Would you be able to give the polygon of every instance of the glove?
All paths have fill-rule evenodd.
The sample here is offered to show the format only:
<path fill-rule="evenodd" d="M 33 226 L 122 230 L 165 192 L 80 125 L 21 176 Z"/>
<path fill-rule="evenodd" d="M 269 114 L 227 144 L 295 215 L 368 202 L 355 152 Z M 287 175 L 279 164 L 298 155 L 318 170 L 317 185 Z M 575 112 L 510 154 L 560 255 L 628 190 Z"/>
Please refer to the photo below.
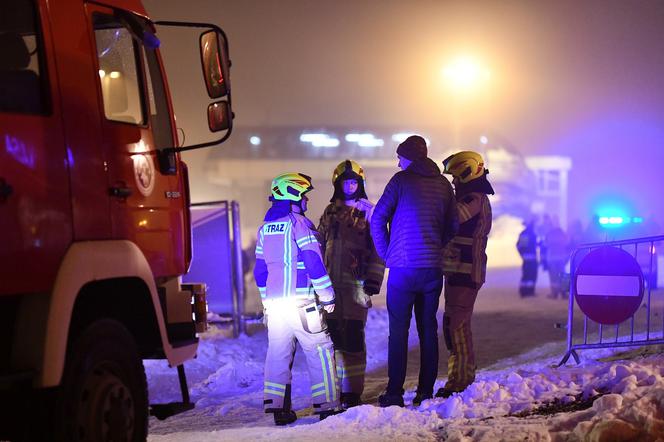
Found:
<path fill-rule="evenodd" d="M 332 304 L 324 305 L 323 304 L 323 308 L 328 314 L 333 312 L 335 307 L 335 305 L 333 302 Z"/>
<path fill-rule="evenodd" d="M 375 281 L 371 280 L 366 280 L 368 281 L 365 281 L 363 286 L 363 290 L 366 295 L 371 296 L 378 294 L 380 292 L 380 288 L 379 284 Z"/>

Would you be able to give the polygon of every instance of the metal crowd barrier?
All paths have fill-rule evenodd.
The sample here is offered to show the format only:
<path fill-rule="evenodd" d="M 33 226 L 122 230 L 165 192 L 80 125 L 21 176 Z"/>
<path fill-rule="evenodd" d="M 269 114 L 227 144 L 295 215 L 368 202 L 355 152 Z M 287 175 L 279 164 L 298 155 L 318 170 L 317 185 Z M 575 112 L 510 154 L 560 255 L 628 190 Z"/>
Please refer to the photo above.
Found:
<path fill-rule="evenodd" d="M 183 278 L 183 282 L 203 281 L 207 286 L 207 302 L 209 311 L 222 317 L 230 317 L 233 328 L 233 337 L 245 332 L 245 314 L 244 309 L 245 297 L 240 216 L 240 208 L 238 201 L 211 201 L 191 204 L 193 252 L 193 259 L 188 273 Z"/>
<path fill-rule="evenodd" d="M 659 313 L 653 311 L 653 290 L 657 288 L 658 269 L 657 264 L 657 254 L 664 254 L 664 235 L 591 244 L 582 244 L 572 253 L 570 263 L 570 290 L 567 329 L 567 351 L 558 366 L 564 365 L 571 355 L 579 365 L 578 350 L 619 347 L 633 347 L 660 344 L 664 344 L 664 305 Z M 584 257 L 592 251 L 604 246 L 611 246 L 619 248 L 627 252 L 635 258 L 639 265 L 643 274 L 644 288 L 643 300 L 641 305 L 631 317 L 616 325 L 603 325 L 592 320 L 579 309 L 575 312 L 575 303 L 577 295 L 576 278 L 579 265 Z M 574 336 L 574 325 L 575 313 L 583 315 L 583 332 L 580 339 Z M 641 319 L 645 314 L 645 324 L 637 324 L 637 315 Z M 660 318 L 660 323 L 654 324 L 653 313 Z M 645 326 L 645 330 L 638 330 L 636 325 Z M 597 330 L 597 336 L 591 333 Z"/>

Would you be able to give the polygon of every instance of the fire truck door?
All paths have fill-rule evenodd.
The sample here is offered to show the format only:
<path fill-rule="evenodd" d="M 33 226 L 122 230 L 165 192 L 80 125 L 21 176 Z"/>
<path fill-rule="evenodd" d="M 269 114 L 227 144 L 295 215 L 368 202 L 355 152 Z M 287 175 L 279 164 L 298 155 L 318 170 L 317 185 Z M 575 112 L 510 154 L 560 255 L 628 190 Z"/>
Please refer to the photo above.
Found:
<path fill-rule="evenodd" d="M 132 240 L 139 246 L 147 258 L 156 276 L 178 274 L 178 262 L 182 260 L 180 229 L 178 224 L 183 216 L 171 199 L 173 183 L 178 181 L 172 176 L 166 175 L 160 171 L 156 154 L 154 123 L 150 110 L 152 106 L 149 99 L 154 93 L 145 58 L 145 51 L 126 22 L 118 18 L 112 9 L 97 5 L 87 4 L 88 10 L 96 44 L 99 73 L 99 90 L 103 103 L 102 127 L 104 150 L 108 159 L 109 189 L 113 237 Z M 166 108 L 166 120 L 170 122 Z M 170 125 L 166 132 L 170 134 Z"/>

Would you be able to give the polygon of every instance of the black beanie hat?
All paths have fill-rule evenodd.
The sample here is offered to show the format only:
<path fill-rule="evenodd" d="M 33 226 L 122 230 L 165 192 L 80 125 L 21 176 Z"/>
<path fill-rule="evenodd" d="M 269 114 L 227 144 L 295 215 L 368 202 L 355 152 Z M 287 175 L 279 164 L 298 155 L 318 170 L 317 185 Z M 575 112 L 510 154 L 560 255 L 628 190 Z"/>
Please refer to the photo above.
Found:
<path fill-rule="evenodd" d="M 397 154 L 411 161 L 414 161 L 426 158 L 428 153 L 427 148 L 426 142 L 423 137 L 416 135 L 412 135 L 405 139 L 397 148 Z"/>

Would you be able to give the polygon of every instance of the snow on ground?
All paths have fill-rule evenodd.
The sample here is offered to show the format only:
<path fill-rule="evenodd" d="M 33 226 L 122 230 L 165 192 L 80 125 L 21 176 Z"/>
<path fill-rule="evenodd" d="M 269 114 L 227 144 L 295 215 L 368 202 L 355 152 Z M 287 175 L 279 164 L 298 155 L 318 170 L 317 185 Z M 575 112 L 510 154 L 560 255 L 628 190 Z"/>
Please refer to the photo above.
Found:
<path fill-rule="evenodd" d="M 367 329 L 367 379 L 363 405 L 319 422 L 310 409 L 309 384 L 303 357 L 298 350 L 293 371 L 293 404 L 299 419 L 289 427 L 275 427 L 270 416 L 262 412 L 262 372 L 267 343 L 266 332 L 259 326 L 250 327 L 249 334 L 231 340 L 227 329 L 214 327 L 202 337 L 197 359 L 186 365 L 192 399 L 196 404 L 196 409 L 164 421 L 150 420 L 150 441 L 309 440 L 313 438 L 324 440 L 349 438 L 360 441 L 385 440 L 449 440 L 453 441 L 536 440 L 547 441 L 664 440 L 664 355 L 654 346 L 643 356 L 634 351 L 622 354 L 614 350 L 586 350 L 581 353 L 582 363 L 555 368 L 565 350 L 564 340 L 539 345 L 528 351 L 498 360 L 479 370 L 476 382 L 464 392 L 445 399 L 432 399 L 415 408 L 411 405 L 417 378 L 409 375 L 406 384 L 406 408 L 391 407 L 382 409 L 375 405 L 375 397 L 386 384 L 387 312 L 382 302 L 371 309 Z M 152 403 L 180 400 L 176 372 L 161 361 L 145 361 Z M 509 304 L 512 292 L 495 290 L 495 297 L 478 303 L 478 311 L 497 311 Z M 588 409 L 556 413 L 536 414 L 538 408 L 554 402 L 560 408 L 597 397 Z M 564 313 L 565 307 L 552 301 L 526 304 L 517 298 L 513 305 L 524 315 L 539 309 L 557 309 Z M 411 346 L 417 347 L 416 333 L 411 329 Z M 444 384 L 443 370 L 435 388 Z M 523 330 L 524 335 L 538 330 Z"/>

